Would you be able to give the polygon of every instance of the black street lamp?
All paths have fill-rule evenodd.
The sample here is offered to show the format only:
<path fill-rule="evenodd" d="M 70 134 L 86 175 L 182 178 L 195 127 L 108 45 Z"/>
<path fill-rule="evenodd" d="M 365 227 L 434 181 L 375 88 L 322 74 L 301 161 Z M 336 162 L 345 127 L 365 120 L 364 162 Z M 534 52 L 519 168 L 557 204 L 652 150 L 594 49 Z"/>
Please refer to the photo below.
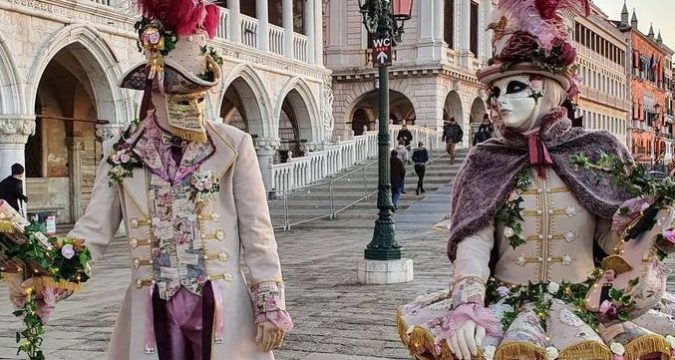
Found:
<path fill-rule="evenodd" d="M 391 212 L 393 208 L 391 201 L 390 168 L 389 163 L 390 152 L 389 119 L 389 71 L 391 51 L 390 47 L 400 43 L 404 32 L 403 26 L 405 21 L 411 18 L 413 0 L 359 0 L 360 10 L 363 17 L 363 23 L 371 38 L 376 39 L 378 46 L 374 43 L 369 45 L 373 50 L 372 62 L 379 65 L 379 114 L 378 151 L 378 193 L 377 206 L 379 210 L 378 218 L 375 223 L 373 239 L 365 250 L 365 260 L 401 260 L 401 245 L 396 241 L 395 226 Z M 375 56 L 375 47 L 378 47 L 379 56 Z"/>

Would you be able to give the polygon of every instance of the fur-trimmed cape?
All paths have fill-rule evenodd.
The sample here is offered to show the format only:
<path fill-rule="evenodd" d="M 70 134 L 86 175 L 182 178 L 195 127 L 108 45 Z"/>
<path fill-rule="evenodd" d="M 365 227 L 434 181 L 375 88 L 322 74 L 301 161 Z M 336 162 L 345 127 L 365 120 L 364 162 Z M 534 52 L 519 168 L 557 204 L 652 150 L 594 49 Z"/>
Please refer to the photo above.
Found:
<path fill-rule="evenodd" d="M 450 237 L 446 251 L 451 261 L 455 260 L 458 245 L 463 239 L 476 233 L 495 221 L 496 214 L 504 204 L 515 187 L 514 178 L 524 167 L 529 166 L 527 139 L 520 134 L 506 133 L 503 139 L 493 139 L 473 147 L 459 171 L 453 187 Z M 553 161 L 552 168 L 571 190 L 582 205 L 591 213 L 601 218 L 610 219 L 622 203 L 630 197 L 627 192 L 617 188 L 612 183 L 609 175 L 593 171 L 577 170 L 570 160 L 571 155 L 583 153 L 593 161 L 597 160 L 601 153 L 616 155 L 625 162 L 632 162 L 632 158 L 627 149 L 608 131 L 588 131 L 578 128 L 573 128 L 562 107 L 553 111 L 544 118 L 539 136 L 550 154 Z"/>

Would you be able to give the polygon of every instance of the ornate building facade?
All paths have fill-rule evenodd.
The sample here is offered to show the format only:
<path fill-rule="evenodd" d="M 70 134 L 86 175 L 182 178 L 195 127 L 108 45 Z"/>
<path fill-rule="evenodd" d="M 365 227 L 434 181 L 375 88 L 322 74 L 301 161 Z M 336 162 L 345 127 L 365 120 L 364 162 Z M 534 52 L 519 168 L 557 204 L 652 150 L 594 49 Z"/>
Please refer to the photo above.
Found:
<path fill-rule="evenodd" d="M 414 2 L 412 19 L 406 22 L 402 43 L 396 47 L 394 64 L 391 68 L 390 85 L 391 108 L 389 121 L 425 126 L 438 129 L 442 127 L 443 120 L 453 117 L 465 128 L 465 145 L 471 137 L 471 125 L 478 125 L 487 111 L 483 87 L 476 79 L 475 73 L 491 56 L 489 33 L 485 31 L 489 22 L 494 0 L 426 0 Z M 368 36 L 364 28 L 357 1 L 329 0 L 326 15 L 325 44 L 326 64 L 333 72 L 335 134 L 344 138 L 363 133 L 364 128 L 374 129 L 377 118 L 377 95 L 378 79 L 377 70 L 369 63 Z"/>
<path fill-rule="evenodd" d="M 659 163 L 668 163 L 672 161 L 673 144 L 672 78 L 672 59 L 674 52 L 663 43 L 660 32 L 656 36 L 652 26 L 647 34 L 639 31 L 637 15 L 634 10 L 630 20 L 627 7 L 624 6 L 621 22 L 617 22 L 618 29 L 624 33 L 625 41 L 629 44 L 627 64 L 627 76 L 629 80 L 631 105 L 630 117 L 629 146 L 633 155 L 637 162 L 650 164 Z"/>
<path fill-rule="evenodd" d="M 579 68 L 578 73 L 582 79 L 579 96 L 576 100 L 578 116 L 583 116 L 583 126 L 590 130 L 609 130 L 626 145 L 628 140 L 628 127 L 630 108 L 630 92 L 626 75 L 628 46 L 624 40 L 624 36 L 608 18 L 597 5 L 592 5 L 591 15 L 587 17 L 574 15 L 573 20 L 574 27 L 573 36 L 575 46 L 577 50 Z"/>
<path fill-rule="evenodd" d="M 88 202 L 97 163 L 102 158 L 100 141 L 114 136 L 137 116 L 140 94 L 118 88 L 116 83 L 126 69 L 145 59 L 138 51 L 133 30 L 136 13 L 127 0 L 51 0 L 11 1 L 0 2 L 0 177 L 7 176 L 12 162 L 26 164 L 29 210 L 50 210 L 58 212 L 58 222 L 71 222 L 81 215 Z M 322 17 L 323 5 L 320 0 L 222 0 L 222 17 L 217 36 L 211 43 L 224 55 L 223 84 L 208 97 L 207 108 L 211 119 L 228 123 L 250 133 L 254 138 L 266 186 L 270 183 L 271 163 L 283 161 L 291 154 L 298 156 L 321 149 L 332 134 L 333 125 L 330 101 L 332 94 L 330 73 L 323 65 Z"/>

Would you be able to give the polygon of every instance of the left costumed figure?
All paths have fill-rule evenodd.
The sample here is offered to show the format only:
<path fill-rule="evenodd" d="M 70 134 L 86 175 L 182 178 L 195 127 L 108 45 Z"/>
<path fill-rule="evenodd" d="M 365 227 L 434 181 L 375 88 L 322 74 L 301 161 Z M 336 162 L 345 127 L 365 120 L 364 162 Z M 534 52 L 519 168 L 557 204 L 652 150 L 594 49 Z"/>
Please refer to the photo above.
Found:
<path fill-rule="evenodd" d="M 139 43 L 148 61 L 134 67 L 123 76 L 120 87 L 144 91 L 140 121 L 134 121 L 121 136 L 103 143 L 105 157 L 99 166 L 90 204 L 70 234 L 70 238 L 85 239 L 94 259 L 101 257 L 110 244 L 120 224 L 124 222 L 130 254 L 131 281 L 123 301 L 107 356 L 107 360 L 197 360 L 201 359 L 266 360 L 274 358 L 271 350 L 279 346 L 285 333 L 294 327 L 285 307 L 284 289 L 276 243 L 269 215 L 263 183 L 251 136 L 232 127 L 206 120 L 205 109 L 206 94 L 221 80 L 220 58 L 206 41 L 214 36 L 220 15 L 218 6 L 198 0 L 139 0 L 138 6 L 144 18 L 137 23 Z M 240 268 L 241 259 L 249 270 L 249 283 Z"/>

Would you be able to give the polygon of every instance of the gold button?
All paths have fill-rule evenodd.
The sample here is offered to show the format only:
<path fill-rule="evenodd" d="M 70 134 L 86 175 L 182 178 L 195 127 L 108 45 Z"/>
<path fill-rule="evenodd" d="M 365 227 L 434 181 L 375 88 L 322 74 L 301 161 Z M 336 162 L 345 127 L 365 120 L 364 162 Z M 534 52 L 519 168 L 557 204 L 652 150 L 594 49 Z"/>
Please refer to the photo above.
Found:
<path fill-rule="evenodd" d="M 134 219 L 131 219 L 130 223 L 133 228 L 138 228 L 139 226 L 139 222 L 137 218 L 132 218 Z"/>
<path fill-rule="evenodd" d="M 554 210 L 550 210 L 549 209 L 548 214 L 552 214 L 550 215 L 554 214 Z"/>
<path fill-rule="evenodd" d="M 543 214 L 542 210 L 537 210 L 537 214 L 539 215 Z"/>
<path fill-rule="evenodd" d="M 547 259 L 548 262 L 551 262 L 552 260 L 551 256 L 550 258 L 549 256 Z"/>
<path fill-rule="evenodd" d="M 130 241 L 130 243 L 131 247 L 135 249 L 136 248 L 137 248 L 139 244 L 138 245 L 138 240 L 136 238 L 132 238 Z"/>
<path fill-rule="evenodd" d="M 550 235 L 550 234 L 546 237 L 550 240 L 554 239 L 553 238 L 553 235 Z"/>
<path fill-rule="evenodd" d="M 543 261 L 543 257 L 538 257 L 538 261 L 541 261 L 539 262 Z"/>
<path fill-rule="evenodd" d="M 540 240 L 543 240 L 544 236 L 541 234 L 539 234 L 538 237 Z"/>
<path fill-rule="evenodd" d="M 221 240 L 221 241 L 225 239 L 225 232 L 221 230 L 217 230 L 215 234 L 216 239 Z"/>

